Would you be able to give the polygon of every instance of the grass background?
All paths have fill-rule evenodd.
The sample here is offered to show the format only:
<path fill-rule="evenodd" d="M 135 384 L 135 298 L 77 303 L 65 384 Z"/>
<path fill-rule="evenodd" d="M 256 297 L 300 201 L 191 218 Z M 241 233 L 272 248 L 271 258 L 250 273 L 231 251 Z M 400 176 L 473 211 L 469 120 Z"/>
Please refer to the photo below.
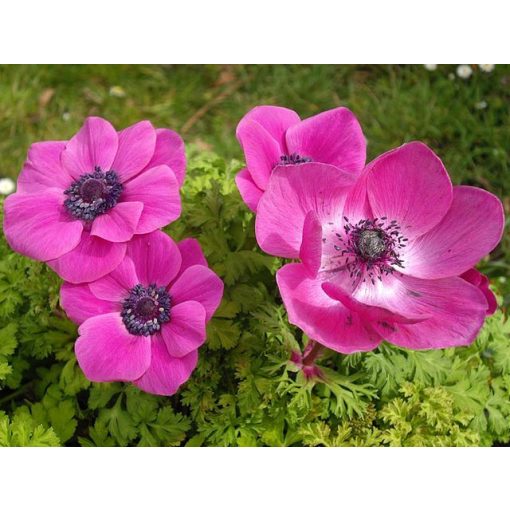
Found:
<path fill-rule="evenodd" d="M 503 200 L 507 216 L 510 209 L 510 66 L 498 65 L 492 73 L 484 73 L 474 64 L 472 77 L 464 81 L 455 75 L 456 65 L 439 66 L 432 72 L 419 65 L 396 66 L 252 65 L 231 66 L 225 65 L 186 66 L 162 65 L 35 65 L 31 66 L 0 66 L 0 177 L 17 177 L 30 143 L 40 140 L 67 139 L 75 133 L 87 115 L 99 115 L 107 118 L 119 129 L 146 117 L 159 127 L 169 127 L 181 133 L 187 144 L 194 143 L 201 149 L 214 151 L 224 158 L 243 158 L 235 137 L 235 128 L 240 118 L 252 107 L 259 104 L 275 104 L 294 108 L 303 118 L 340 105 L 350 107 L 359 119 L 367 137 L 369 159 L 407 141 L 419 139 L 431 146 L 444 161 L 455 183 L 480 186 L 498 195 Z M 510 302 L 510 284 L 506 277 L 510 266 L 510 244 L 507 238 L 483 265 L 507 303 Z"/>

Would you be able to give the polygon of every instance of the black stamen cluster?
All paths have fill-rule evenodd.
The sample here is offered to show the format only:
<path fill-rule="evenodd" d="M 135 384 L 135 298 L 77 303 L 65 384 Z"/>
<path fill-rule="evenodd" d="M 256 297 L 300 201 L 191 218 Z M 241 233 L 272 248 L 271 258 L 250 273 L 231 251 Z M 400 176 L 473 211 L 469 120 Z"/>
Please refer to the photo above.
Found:
<path fill-rule="evenodd" d="M 160 330 L 162 324 L 170 321 L 171 298 L 164 287 L 158 287 L 154 284 L 150 284 L 148 287 L 138 284 L 131 289 L 129 296 L 123 302 L 121 316 L 124 324 L 129 332 L 134 335 L 147 336 L 151 335 Z"/>
<path fill-rule="evenodd" d="M 400 227 L 395 219 L 388 223 L 386 217 L 361 220 L 354 225 L 349 222 L 348 218 L 344 217 L 345 223 L 344 227 L 345 237 L 337 233 L 340 244 L 334 246 L 341 256 L 345 256 L 344 265 L 354 283 L 362 277 L 364 283 L 367 277 L 375 285 L 375 277 L 382 281 L 382 275 L 395 272 L 394 266 L 403 267 L 403 261 L 399 255 L 398 250 L 406 245 L 407 240 L 400 232 Z"/>
<path fill-rule="evenodd" d="M 117 174 L 112 170 L 104 172 L 97 166 L 93 172 L 82 175 L 79 180 L 75 181 L 64 193 L 69 197 L 63 202 L 69 212 L 74 218 L 86 221 L 92 221 L 98 216 L 103 214 L 116 205 L 122 191 L 122 184 L 119 182 Z"/>
<path fill-rule="evenodd" d="M 289 165 L 305 163 L 313 161 L 312 160 L 312 159 L 308 157 L 303 157 L 296 153 L 294 153 L 290 155 L 282 155 L 280 158 L 280 162 L 277 164 L 284 165 Z"/>

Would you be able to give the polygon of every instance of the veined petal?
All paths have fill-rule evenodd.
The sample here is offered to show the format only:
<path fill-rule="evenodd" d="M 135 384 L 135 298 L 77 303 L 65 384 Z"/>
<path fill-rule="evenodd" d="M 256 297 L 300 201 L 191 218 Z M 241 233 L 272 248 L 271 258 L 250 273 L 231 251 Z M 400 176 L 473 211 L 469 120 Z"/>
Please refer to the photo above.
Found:
<path fill-rule="evenodd" d="M 459 275 L 471 268 L 483 257 L 495 248 L 501 239 L 504 226 L 504 215 L 502 203 L 497 197 L 486 191 L 478 188 L 466 186 L 455 186 L 453 192 L 453 200 L 450 208 L 440 223 L 432 230 L 410 243 L 404 254 L 404 267 L 401 272 L 422 278 L 441 278 Z"/>
<path fill-rule="evenodd" d="M 154 231 L 152 233 L 134 237 L 127 247 L 127 256 L 133 260 L 139 282 L 145 286 L 152 284 L 160 286 L 167 286 L 176 276 L 180 270 L 182 259 L 180 251 L 176 244 L 171 237 L 161 231 Z"/>
<path fill-rule="evenodd" d="M 322 288 L 322 284 L 328 281 L 328 275 L 320 272 L 316 277 L 311 277 L 307 269 L 301 264 L 287 264 L 277 272 L 277 283 L 289 317 L 289 322 L 299 327 L 311 338 L 331 349 L 346 354 L 362 351 L 369 351 L 378 346 L 381 340 L 379 335 L 370 329 L 370 325 L 357 314 L 346 308 L 343 304 L 327 295 Z"/>
<path fill-rule="evenodd" d="M 372 211 L 375 217 L 387 217 L 389 221 L 396 220 L 406 238 L 412 239 L 429 231 L 441 221 L 450 207 L 452 200 L 452 186 L 449 176 L 440 159 L 425 145 L 419 142 L 411 142 L 381 156 L 372 163 L 371 170 L 367 176 L 367 192 Z"/>
<path fill-rule="evenodd" d="M 359 122 L 351 111 L 344 107 L 340 107 L 320 113 L 290 127 L 286 133 L 286 140 L 289 154 L 296 153 L 303 157 L 309 157 L 314 161 L 330 164 L 350 172 L 357 172 L 362 170 L 365 164 L 366 154 L 366 141 Z"/>
<path fill-rule="evenodd" d="M 321 225 L 341 229 L 342 221 L 342 212 L 349 188 L 354 182 L 354 177 L 350 174 L 330 165 L 317 163 L 303 163 L 303 164 L 280 167 L 274 171 L 267 190 L 258 205 L 255 229 L 258 243 L 263 250 L 271 255 L 290 258 L 298 258 L 303 237 L 303 229 L 305 218 L 310 211 L 314 211 Z"/>
<path fill-rule="evenodd" d="M 65 196 L 61 190 L 53 188 L 48 188 L 42 193 L 16 193 L 7 197 L 4 204 L 4 232 L 7 240 L 12 249 L 26 256 L 42 261 L 46 261 L 63 255 L 71 251 L 78 245 L 82 236 L 83 226 L 81 222 L 73 219 L 67 212 L 63 204 Z"/>
<path fill-rule="evenodd" d="M 89 380 L 97 382 L 126 381 L 132 381 L 141 377 L 147 370 L 151 363 L 151 337 L 131 335 L 126 329 L 118 312 L 93 317 L 83 322 L 79 329 L 79 337 L 75 345 L 75 351 L 78 362 L 85 375 Z"/>
<path fill-rule="evenodd" d="M 154 335 L 151 347 L 151 362 L 149 367 L 141 377 L 134 382 L 135 385 L 144 391 L 154 394 L 170 396 L 177 392 L 180 386 L 188 380 L 196 366 L 198 359 L 198 351 L 194 350 L 187 355 L 183 357 L 178 358 L 170 356 L 162 337 L 159 335 Z"/>
<path fill-rule="evenodd" d="M 72 177 L 77 180 L 81 175 L 93 172 L 95 167 L 99 167 L 104 171 L 110 170 L 116 154 L 118 145 L 118 137 L 117 133 L 111 124 L 104 119 L 97 117 L 88 117 L 80 130 L 67 144 L 61 155 L 61 161 L 63 166 Z"/>

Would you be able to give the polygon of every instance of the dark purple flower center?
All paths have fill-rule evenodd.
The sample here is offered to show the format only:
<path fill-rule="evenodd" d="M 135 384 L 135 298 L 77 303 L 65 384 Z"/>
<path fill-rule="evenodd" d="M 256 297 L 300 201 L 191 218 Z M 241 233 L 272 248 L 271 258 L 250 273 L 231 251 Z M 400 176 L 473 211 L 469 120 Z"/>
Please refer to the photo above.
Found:
<path fill-rule="evenodd" d="M 339 240 L 339 244 L 334 246 L 336 250 L 340 252 L 340 257 L 345 257 L 342 261 L 343 268 L 349 271 L 350 276 L 354 283 L 368 279 L 375 284 L 375 277 L 382 281 L 382 275 L 393 273 L 396 267 L 404 267 L 398 251 L 405 246 L 408 239 L 401 234 L 399 225 L 396 220 L 388 222 L 386 217 L 361 220 L 354 225 L 349 222 L 348 218 L 344 217 L 345 222 L 344 229 L 344 235 L 336 234 Z"/>
<path fill-rule="evenodd" d="M 309 157 L 305 157 L 300 155 L 296 153 L 294 153 L 290 155 L 282 155 L 280 158 L 280 162 L 277 164 L 284 165 L 289 165 L 300 164 L 310 162 L 313 160 Z"/>
<path fill-rule="evenodd" d="M 122 310 L 121 314 L 123 322 L 128 332 L 134 335 L 148 336 L 160 330 L 162 324 L 170 321 L 171 300 L 170 296 L 164 287 L 157 287 L 154 283 L 146 287 L 138 283 L 130 292 L 128 297 L 122 303 Z"/>
<path fill-rule="evenodd" d="M 86 221 L 92 221 L 98 216 L 103 214 L 116 205 L 122 191 L 122 186 L 115 171 L 111 170 L 104 172 L 98 167 L 91 173 L 83 174 L 79 179 L 71 184 L 68 189 L 64 191 L 68 198 L 64 202 L 64 204 L 71 215 L 75 218 Z"/>

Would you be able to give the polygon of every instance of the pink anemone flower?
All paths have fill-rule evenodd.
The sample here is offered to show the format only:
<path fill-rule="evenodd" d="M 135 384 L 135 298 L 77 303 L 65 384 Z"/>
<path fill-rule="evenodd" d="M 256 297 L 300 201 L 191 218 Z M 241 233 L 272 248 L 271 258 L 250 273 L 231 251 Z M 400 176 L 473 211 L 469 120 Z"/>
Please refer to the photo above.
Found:
<path fill-rule="evenodd" d="M 271 175 L 276 167 L 299 164 L 312 161 L 330 164 L 346 171 L 357 173 L 364 168 L 366 156 L 366 141 L 359 123 L 353 113 L 346 108 L 341 107 L 326 111 L 302 121 L 296 112 L 286 108 L 273 106 L 259 106 L 254 108 L 243 117 L 237 128 L 236 135 L 245 155 L 247 167 L 239 172 L 236 177 L 236 183 L 243 200 L 252 211 L 256 212 L 258 203 L 267 187 Z"/>
<path fill-rule="evenodd" d="M 75 345 L 77 360 L 87 378 L 94 382 L 130 381 L 146 392 L 161 395 L 172 395 L 189 378 L 197 363 L 198 349 L 206 339 L 206 325 L 219 305 L 223 292 L 223 284 L 220 278 L 209 268 L 197 241 L 193 239 L 186 239 L 177 244 L 160 230 L 149 234 L 134 237 L 128 244 L 126 256 L 112 273 L 91 283 L 76 284 L 64 283 L 61 289 L 61 304 L 70 319 L 79 324 L 79 337 Z"/>
<path fill-rule="evenodd" d="M 117 133 L 109 121 L 96 117 L 89 117 L 76 135 L 68 141 L 52 141 L 35 143 L 29 148 L 28 156 L 18 180 L 17 192 L 5 200 L 4 232 L 11 247 L 26 256 L 45 262 L 64 279 L 76 283 L 91 281 L 111 272 L 122 260 L 126 252 L 126 243 L 136 234 L 144 234 L 164 226 L 179 217 L 181 210 L 179 190 L 184 178 L 185 158 L 183 141 L 177 133 L 167 129 L 155 129 L 149 121 L 142 121 Z"/>
<path fill-rule="evenodd" d="M 259 205 L 256 222 L 256 236 L 261 248 L 272 255 L 302 260 L 284 266 L 277 272 L 277 282 L 291 322 L 301 328 L 309 336 L 329 348 L 344 353 L 372 350 L 384 339 L 398 346 L 414 349 L 444 348 L 469 344 L 475 339 L 487 314 L 494 311 L 496 304 L 484 277 L 472 268 L 483 257 L 496 247 L 502 236 L 504 221 L 503 207 L 499 199 L 485 190 L 467 186 L 453 186 L 441 160 L 424 143 L 412 142 L 384 154 L 368 165 L 355 185 L 351 186 L 347 175 L 326 165 L 311 163 L 276 170 Z"/>

